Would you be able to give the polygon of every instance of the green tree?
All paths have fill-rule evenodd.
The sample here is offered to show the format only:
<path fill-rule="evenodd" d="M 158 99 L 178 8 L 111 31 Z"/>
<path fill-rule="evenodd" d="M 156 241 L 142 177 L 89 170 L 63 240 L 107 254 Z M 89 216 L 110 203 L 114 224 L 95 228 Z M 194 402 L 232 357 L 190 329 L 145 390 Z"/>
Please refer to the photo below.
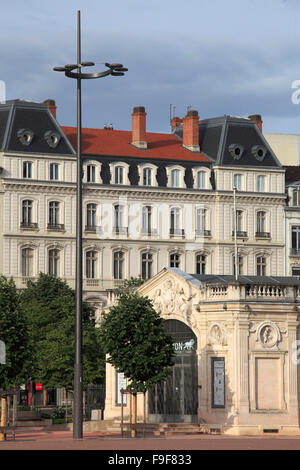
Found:
<path fill-rule="evenodd" d="M 117 305 L 110 308 L 101 325 L 100 332 L 105 353 L 108 355 L 107 361 L 126 376 L 129 380 L 128 390 L 134 390 L 133 413 L 136 413 L 136 392 L 145 392 L 161 381 L 165 380 L 171 371 L 174 356 L 173 339 L 165 333 L 163 320 L 153 308 L 152 301 L 136 292 L 124 292 L 120 295 Z M 133 422 L 136 422 L 136 416 L 133 416 Z"/>
<path fill-rule="evenodd" d="M 13 279 L 9 280 L 3 276 L 0 276 L 0 340 L 5 343 L 6 351 L 6 364 L 0 364 L 0 388 L 6 389 L 10 387 L 21 385 L 28 376 L 29 356 L 30 352 L 29 347 L 29 341 L 26 321 L 20 303 L 20 297 Z"/>
<path fill-rule="evenodd" d="M 127 293 L 135 290 L 145 282 L 145 281 L 143 278 L 139 277 L 132 277 L 131 275 L 130 279 L 126 279 L 121 287 L 121 291 L 127 292 Z"/>
<path fill-rule="evenodd" d="M 26 316 L 30 335 L 30 342 L 32 358 L 31 365 L 31 375 L 37 380 L 43 383 L 44 387 L 51 388 L 65 387 L 68 391 L 73 389 L 74 370 L 75 326 L 75 294 L 66 282 L 56 277 L 41 273 L 38 280 L 34 282 L 30 281 L 21 296 L 22 307 Z M 93 310 L 83 301 L 82 317 L 83 353 L 83 385 L 85 389 L 88 383 L 103 383 L 105 371 L 105 357 L 101 348 L 99 331 L 96 327 Z"/>

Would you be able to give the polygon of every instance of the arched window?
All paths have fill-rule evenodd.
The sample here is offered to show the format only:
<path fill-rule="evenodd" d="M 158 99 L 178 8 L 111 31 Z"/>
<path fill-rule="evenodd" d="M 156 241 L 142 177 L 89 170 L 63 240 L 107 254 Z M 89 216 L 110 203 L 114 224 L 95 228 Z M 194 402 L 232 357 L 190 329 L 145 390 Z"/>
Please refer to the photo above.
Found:
<path fill-rule="evenodd" d="M 206 272 L 206 256 L 202 254 L 197 254 L 196 257 L 196 274 L 205 274 Z"/>
<path fill-rule="evenodd" d="M 48 224 L 50 228 L 53 227 L 58 227 L 60 223 L 60 212 L 59 214 L 60 203 L 56 201 L 51 201 L 49 204 L 49 215 Z"/>
<path fill-rule="evenodd" d="M 170 267 L 180 268 L 180 263 L 181 257 L 179 253 L 171 253 L 170 256 Z"/>
<path fill-rule="evenodd" d="M 115 251 L 113 257 L 113 275 L 114 279 L 124 279 L 124 253 L 121 251 Z"/>
<path fill-rule="evenodd" d="M 60 272 L 59 273 L 60 261 L 60 253 L 58 249 L 50 249 L 48 253 L 48 270 L 49 274 L 55 276 L 59 276 Z"/>
<path fill-rule="evenodd" d="M 258 256 L 256 259 L 256 275 L 259 276 L 265 276 L 266 274 L 266 260 L 265 256 Z"/>
<path fill-rule="evenodd" d="M 152 169 L 148 167 L 147 167 L 143 169 L 143 185 L 146 186 L 152 186 Z"/>
<path fill-rule="evenodd" d="M 203 235 L 205 234 L 206 224 L 206 209 L 202 207 L 198 207 L 196 210 L 196 235 Z"/>
<path fill-rule="evenodd" d="M 89 203 L 91 204 L 87 204 L 86 209 L 86 229 L 95 229 L 96 227 L 96 219 L 97 205 L 93 203 Z"/>
<path fill-rule="evenodd" d="M 124 167 L 120 166 L 116 166 L 115 169 L 115 184 L 123 184 L 125 183 L 124 178 Z"/>
<path fill-rule="evenodd" d="M 201 170 L 197 172 L 197 177 L 196 184 L 198 189 L 205 189 L 206 187 L 206 172 Z"/>
<path fill-rule="evenodd" d="M 33 275 L 33 253 L 34 255 L 33 249 L 29 248 L 23 248 L 21 253 L 22 263 L 21 269 L 22 271 L 22 276 L 27 277 L 29 277 Z"/>
<path fill-rule="evenodd" d="M 256 230 L 258 234 L 262 234 L 265 233 L 266 229 L 266 213 L 263 211 L 258 211 L 257 214 L 257 230 Z"/>
<path fill-rule="evenodd" d="M 152 225 L 152 207 L 150 206 L 143 206 L 142 211 L 142 233 L 150 234 L 151 233 Z"/>
<path fill-rule="evenodd" d="M 180 187 L 180 170 L 176 169 L 172 169 L 174 170 L 171 170 L 171 186 L 176 188 L 179 187 Z"/>
<path fill-rule="evenodd" d="M 94 279 L 97 277 L 96 275 L 97 259 L 97 255 L 96 251 L 92 250 L 90 250 L 86 252 L 86 278 L 90 279 Z"/>
<path fill-rule="evenodd" d="M 33 206 L 33 201 L 29 200 L 24 200 L 22 203 L 22 226 L 29 226 L 32 224 Z"/>
<path fill-rule="evenodd" d="M 152 277 L 153 273 L 153 257 L 152 253 L 147 252 L 143 252 L 145 253 L 142 253 L 142 278 L 145 279 L 149 279 Z"/>

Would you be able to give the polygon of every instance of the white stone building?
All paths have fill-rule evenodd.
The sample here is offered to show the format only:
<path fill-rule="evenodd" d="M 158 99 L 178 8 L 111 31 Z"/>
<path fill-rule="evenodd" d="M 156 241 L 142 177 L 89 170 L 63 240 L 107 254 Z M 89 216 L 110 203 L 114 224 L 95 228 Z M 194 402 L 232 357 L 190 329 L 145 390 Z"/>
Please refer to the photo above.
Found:
<path fill-rule="evenodd" d="M 141 276 L 148 279 L 167 266 L 178 268 L 190 273 L 207 274 L 234 274 L 234 208 L 233 187 L 237 187 L 236 200 L 236 221 L 239 267 L 239 274 L 258 275 L 285 275 L 285 249 L 284 211 L 286 198 L 284 176 L 285 172 L 261 132 L 257 115 L 247 119 L 228 116 L 200 121 L 196 111 L 190 111 L 184 119 L 172 118 L 172 134 L 147 133 L 146 128 L 146 113 L 142 106 L 132 112 L 132 131 L 120 131 L 109 129 L 83 129 L 83 154 L 84 164 L 83 193 L 83 297 L 95 306 L 98 316 L 110 304 L 114 290 L 127 278 Z M 73 288 L 75 279 L 76 195 L 76 129 L 59 125 L 55 118 L 55 104 L 49 100 L 44 104 L 16 100 L 0 105 L 0 272 L 15 279 L 18 288 L 24 287 L 28 279 L 35 279 L 41 271 L 51 273 L 65 279 Z"/>

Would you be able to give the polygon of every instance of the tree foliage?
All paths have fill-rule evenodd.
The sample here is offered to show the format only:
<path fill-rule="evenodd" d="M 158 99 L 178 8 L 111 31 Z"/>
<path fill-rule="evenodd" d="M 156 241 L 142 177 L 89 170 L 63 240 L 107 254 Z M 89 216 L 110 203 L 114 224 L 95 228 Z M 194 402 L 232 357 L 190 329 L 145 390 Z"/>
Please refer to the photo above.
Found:
<path fill-rule="evenodd" d="M 63 387 L 73 390 L 74 368 L 75 330 L 75 293 L 66 282 L 56 277 L 41 273 L 37 281 L 28 283 L 27 288 L 22 292 L 21 299 L 22 307 L 27 320 L 30 338 L 31 359 L 31 376 L 43 383 L 44 387 L 51 388 Z M 101 348 L 99 332 L 95 325 L 93 310 L 83 301 L 82 315 L 83 355 L 83 388 L 89 383 L 98 383 L 103 381 L 105 370 L 105 361 L 103 352 Z"/>
<path fill-rule="evenodd" d="M 20 297 L 13 279 L 9 280 L 3 276 L 0 276 L 0 339 L 5 343 L 6 351 L 6 364 L 0 364 L 0 388 L 6 389 L 10 387 L 21 385 L 27 377 L 28 371 L 30 353 L 29 342 L 26 320 L 22 311 L 20 301 Z"/>
<path fill-rule="evenodd" d="M 166 379 L 171 370 L 174 354 L 172 338 L 165 333 L 163 320 L 154 309 L 149 298 L 140 296 L 139 293 L 122 291 L 116 306 L 111 307 L 109 312 L 105 317 L 100 328 L 100 333 L 105 352 L 110 357 L 106 360 L 130 380 L 129 388 L 144 392 L 150 389 L 156 384 Z"/>

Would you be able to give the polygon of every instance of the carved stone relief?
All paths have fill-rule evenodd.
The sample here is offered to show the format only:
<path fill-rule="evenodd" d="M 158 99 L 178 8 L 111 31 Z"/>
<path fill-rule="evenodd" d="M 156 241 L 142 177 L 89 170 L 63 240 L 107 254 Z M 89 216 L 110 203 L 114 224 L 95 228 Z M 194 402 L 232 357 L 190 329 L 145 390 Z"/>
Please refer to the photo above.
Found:
<path fill-rule="evenodd" d="M 226 330 L 224 325 L 219 323 L 214 323 L 209 326 L 208 332 L 208 336 L 209 344 L 212 345 L 223 345 L 227 344 L 227 339 Z"/>

